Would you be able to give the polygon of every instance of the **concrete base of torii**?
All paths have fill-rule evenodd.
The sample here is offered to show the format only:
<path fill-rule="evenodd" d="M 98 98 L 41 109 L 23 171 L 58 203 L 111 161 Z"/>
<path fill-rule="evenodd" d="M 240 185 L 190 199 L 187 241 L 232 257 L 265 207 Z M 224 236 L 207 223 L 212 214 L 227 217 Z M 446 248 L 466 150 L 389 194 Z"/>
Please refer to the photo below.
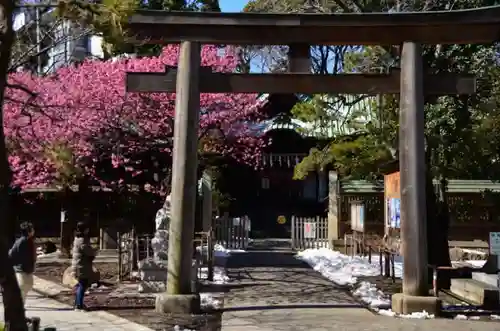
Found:
<path fill-rule="evenodd" d="M 169 313 L 192 314 L 196 314 L 200 312 L 201 307 L 200 296 L 197 294 L 192 294 L 172 295 L 165 293 L 157 295 L 155 305 L 155 311 L 161 313 Z"/>
<path fill-rule="evenodd" d="M 441 311 L 442 302 L 439 298 L 432 296 L 415 296 L 407 295 L 403 293 L 397 293 L 392 296 L 392 311 L 396 313 L 405 315 L 424 311 L 430 314 L 434 314 L 436 316 L 440 315 Z"/>

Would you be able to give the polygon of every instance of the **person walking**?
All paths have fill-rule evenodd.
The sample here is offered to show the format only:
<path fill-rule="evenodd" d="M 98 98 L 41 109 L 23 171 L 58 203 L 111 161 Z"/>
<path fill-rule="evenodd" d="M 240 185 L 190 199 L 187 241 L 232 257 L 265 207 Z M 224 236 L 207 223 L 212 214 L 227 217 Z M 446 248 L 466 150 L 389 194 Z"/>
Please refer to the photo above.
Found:
<path fill-rule="evenodd" d="M 75 304 L 74 309 L 80 311 L 86 309 L 84 305 L 84 295 L 91 283 L 93 272 L 93 261 L 95 257 L 95 250 L 91 247 L 90 240 L 89 228 L 85 222 L 79 222 L 76 229 L 72 252 L 72 266 L 75 273 L 75 277 L 78 282 L 76 286 L 75 295 Z"/>
<path fill-rule="evenodd" d="M 33 274 L 35 269 L 36 257 L 36 247 L 34 241 L 35 230 L 32 224 L 28 222 L 23 222 L 20 226 L 21 236 L 17 239 L 8 253 L 12 263 L 16 276 L 17 281 L 20 289 L 23 302 L 25 303 L 28 292 L 33 288 L 34 278 Z"/>

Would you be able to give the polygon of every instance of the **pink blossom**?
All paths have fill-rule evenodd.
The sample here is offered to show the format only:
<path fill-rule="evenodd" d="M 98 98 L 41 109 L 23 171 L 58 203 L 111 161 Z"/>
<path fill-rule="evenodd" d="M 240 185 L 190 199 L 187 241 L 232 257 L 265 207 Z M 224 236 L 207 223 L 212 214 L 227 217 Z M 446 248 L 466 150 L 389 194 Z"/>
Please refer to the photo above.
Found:
<path fill-rule="evenodd" d="M 34 76 L 26 72 L 14 73 L 9 76 L 9 83 L 21 85 L 35 93 L 35 97 L 18 88 L 7 89 L 4 110 L 4 126 L 10 152 L 9 160 L 13 171 L 15 186 L 23 187 L 52 185 L 62 178 L 62 168 L 80 169 L 101 184 L 107 183 L 96 171 L 96 164 L 107 159 L 114 169 L 120 167 L 135 176 L 143 173 L 144 167 L 140 158 L 134 157 L 155 148 L 170 155 L 174 109 L 175 93 L 162 93 L 142 94 L 125 92 L 125 82 L 126 72 L 163 72 L 166 65 L 177 65 L 178 46 L 166 46 L 158 57 L 109 61 L 87 61 L 79 65 L 62 68 L 54 75 L 43 77 Z M 203 147 L 207 151 L 230 156 L 240 162 L 254 165 L 267 141 L 252 133 L 248 119 L 265 118 L 256 95 L 248 94 L 201 94 L 200 99 L 200 134 L 216 127 L 222 134 L 222 138 L 209 140 Z M 204 46 L 202 53 L 202 65 L 212 67 L 214 71 L 233 72 L 238 64 L 238 59 L 230 48 L 220 57 L 215 46 Z M 125 178 L 120 178 L 117 182 L 123 182 Z"/>

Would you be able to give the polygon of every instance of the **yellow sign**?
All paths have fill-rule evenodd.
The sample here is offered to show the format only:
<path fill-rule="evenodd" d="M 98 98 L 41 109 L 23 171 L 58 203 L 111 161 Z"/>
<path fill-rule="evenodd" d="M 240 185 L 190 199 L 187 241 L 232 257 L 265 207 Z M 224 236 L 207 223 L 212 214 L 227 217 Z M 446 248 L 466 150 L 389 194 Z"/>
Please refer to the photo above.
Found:
<path fill-rule="evenodd" d="M 280 215 L 279 217 L 278 215 L 277 222 L 279 224 L 285 224 L 286 222 L 286 217 L 282 215 Z"/>

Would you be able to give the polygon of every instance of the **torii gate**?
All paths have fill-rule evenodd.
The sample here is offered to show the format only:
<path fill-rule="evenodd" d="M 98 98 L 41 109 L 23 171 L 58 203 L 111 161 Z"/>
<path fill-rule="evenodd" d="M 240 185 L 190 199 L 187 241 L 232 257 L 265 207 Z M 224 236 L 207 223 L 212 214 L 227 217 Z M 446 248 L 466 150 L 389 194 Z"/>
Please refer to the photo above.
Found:
<path fill-rule="evenodd" d="M 487 43 L 498 40 L 500 35 L 500 5 L 481 9 L 439 12 L 328 14 L 281 14 L 139 11 L 130 18 L 129 29 L 138 41 L 155 44 L 181 42 L 177 71 L 168 67 L 166 73 L 128 73 L 127 78 L 127 90 L 133 92 L 176 92 L 172 187 L 172 219 L 170 230 L 167 293 L 157 301 L 157 311 L 186 312 L 197 308 L 200 298 L 191 293 L 191 264 L 196 186 L 197 150 L 197 134 L 199 115 L 199 94 L 204 92 L 267 93 L 346 93 L 367 94 L 400 93 L 400 142 L 402 251 L 404 258 L 403 293 L 393 296 L 393 311 L 407 313 L 424 309 L 432 313 L 439 307 L 439 299 L 427 296 L 427 254 L 424 125 L 424 94 L 470 94 L 475 92 L 475 79 L 466 75 L 442 74 L 429 76 L 424 74 L 420 44 L 456 44 Z M 310 73 L 309 45 L 329 45 L 401 45 L 401 73 L 393 72 L 388 75 L 315 75 Z M 201 43 L 239 45 L 286 44 L 290 46 L 290 73 L 278 74 L 231 74 L 211 73 L 209 69 L 200 67 Z"/>

